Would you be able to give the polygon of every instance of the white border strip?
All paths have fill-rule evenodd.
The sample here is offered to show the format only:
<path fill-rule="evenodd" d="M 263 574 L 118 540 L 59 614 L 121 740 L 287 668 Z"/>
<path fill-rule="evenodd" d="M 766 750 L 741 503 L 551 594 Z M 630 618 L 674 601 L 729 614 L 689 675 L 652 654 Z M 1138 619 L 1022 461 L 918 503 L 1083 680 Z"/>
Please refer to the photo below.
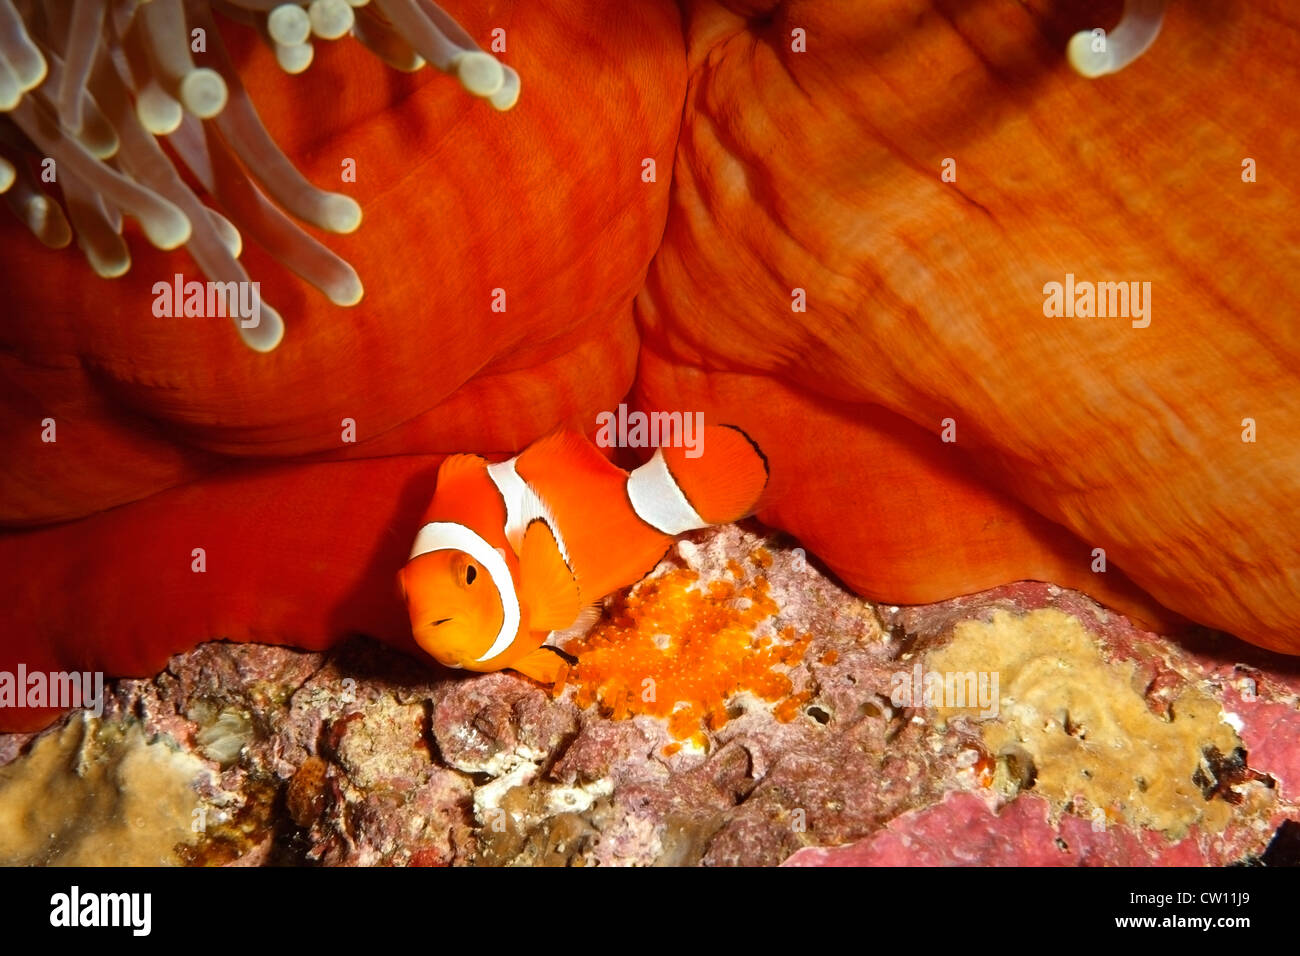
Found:
<path fill-rule="evenodd" d="M 503 610 L 502 625 L 491 647 L 477 662 L 484 662 L 504 652 L 515 638 L 521 623 L 521 609 L 508 567 L 502 555 L 473 530 L 461 524 L 449 522 L 432 522 L 423 526 L 416 535 L 410 559 L 438 550 L 458 550 L 467 554 L 485 569 L 498 592 Z"/>
<path fill-rule="evenodd" d="M 523 518 L 523 503 L 530 490 L 517 471 L 515 464 L 517 459 L 513 458 L 507 461 L 489 465 L 486 470 L 489 477 L 498 489 L 506 508 L 507 513 L 504 531 L 510 544 L 518 554 L 522 538 L 526 527 Z"/>
<path fill-rule="evenodd" d="M 627 480 L 627 494 L 634 510 L 640 518 L 661 532 L 672 536 L 709 526 L 693 508 L 670 473 L 660 448 L 649 461 L 632 472 Z"/>
<path fill-rule="evenodd" d="M 487 472 L 501 495 L 507 510 L 505 533 L 508 541 L 517 555 L 521 555 L 522 542 L 528 527 L 532 521 L 541 518 L 547 525 L 566 565 L 571 565 L 566 542 L 550 509 L 533 487 L 517 473 L 517 457 L 507 461 L 488 466 Z"/>

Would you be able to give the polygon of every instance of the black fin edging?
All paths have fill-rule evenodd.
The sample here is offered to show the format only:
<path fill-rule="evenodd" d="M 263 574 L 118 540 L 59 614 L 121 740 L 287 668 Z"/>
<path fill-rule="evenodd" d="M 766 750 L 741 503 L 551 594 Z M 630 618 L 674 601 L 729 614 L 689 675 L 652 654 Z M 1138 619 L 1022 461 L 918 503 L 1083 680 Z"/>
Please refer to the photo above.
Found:
<path fill-rule="evenodd" d="M 770 478 L 770 466 L 767 457 L 758 444 L 744 429 L 737 425 L 728 423 L 721 423 L 720 427 L 724 427 L 732 429 L 738 432 L 750 445 L 762 462 L 766 475 Z"/>
<path fill-rule="evenodd" d="M 548 650 L 558 655 L 567 663 L 572 666 L 576 666 L 579 658 L 566 652 L 559 648 L 552 645 L 542 644 L 542 649 Z"/>

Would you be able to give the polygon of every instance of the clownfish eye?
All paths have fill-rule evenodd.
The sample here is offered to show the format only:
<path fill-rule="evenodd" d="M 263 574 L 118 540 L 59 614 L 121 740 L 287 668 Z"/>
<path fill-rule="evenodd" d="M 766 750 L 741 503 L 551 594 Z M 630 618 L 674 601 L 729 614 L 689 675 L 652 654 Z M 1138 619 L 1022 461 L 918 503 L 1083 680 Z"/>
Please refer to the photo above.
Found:
<path fill-rule="evenodd" d="M 479 574 L 479 569 L 475 562 L 466 555 L 457 555 L 453 561 L 451 569 L 453 578 L 460 587 L 465 588 L 473 584 Z"/>

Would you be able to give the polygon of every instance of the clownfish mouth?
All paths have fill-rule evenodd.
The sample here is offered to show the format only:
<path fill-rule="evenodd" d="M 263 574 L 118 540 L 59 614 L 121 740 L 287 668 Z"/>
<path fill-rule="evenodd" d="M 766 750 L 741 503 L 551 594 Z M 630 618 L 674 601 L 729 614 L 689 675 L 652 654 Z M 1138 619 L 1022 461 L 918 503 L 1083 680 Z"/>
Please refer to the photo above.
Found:
<path fill-rule="evenodd" d="M 435 627 L 439 626 L 453 619 L 450 618 L 444 618 L 434 621 L 430 622 L 428 626 Z"/>

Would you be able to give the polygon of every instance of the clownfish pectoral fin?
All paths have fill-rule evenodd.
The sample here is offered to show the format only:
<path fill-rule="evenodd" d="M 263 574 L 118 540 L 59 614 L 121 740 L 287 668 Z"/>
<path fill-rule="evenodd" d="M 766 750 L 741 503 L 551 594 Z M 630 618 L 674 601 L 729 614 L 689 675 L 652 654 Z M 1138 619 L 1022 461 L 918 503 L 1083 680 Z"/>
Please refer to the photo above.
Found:
<path fill-rule="evenodd" d="M 508 666 L 514 670 L 536 681 L 546 684 L 554 684 L 558 679 L 562 670 L 566 669 L 571 665 L 565 658 L 570 655 L 561 656 L 562 652 L 556 653 L 556 649 L 542 646 Z"/>
<path fill-rule="evenodd" d="M 519 555 L 521 600 L 530 610 L 530 626 L 536 630 L 551 631 L 563 629 L 572 625 L 584 607 L 576 579 L 561 551 L 552 530 L 544 520 L 531 521 L 524 534 Z"/>
<path fill-rule="evenodd" d="M 603 613 L 604 607 L 603 603 L 598 602 L 587 606 L 582 609 L 573 623 L 564 629 L 551 631 L 547 636 L 543 645 L 543 649 L 549 649 L 556 653 L 564 655 L 567 659 L 570 655 L 561 650 L 561 645 L 571 640 L 585 636 L 595 625 Z"/>
<path fill-rule="evenodd" d="M 546 646 L 557 647 L 561 642 L 574 638 L 584 636 L 596 623 L 600 618 L 605 607 L 600 602 L 588 605 L 581 610 L 572 624 L 561 630 L 554 631 L 547 637 Z"/>

